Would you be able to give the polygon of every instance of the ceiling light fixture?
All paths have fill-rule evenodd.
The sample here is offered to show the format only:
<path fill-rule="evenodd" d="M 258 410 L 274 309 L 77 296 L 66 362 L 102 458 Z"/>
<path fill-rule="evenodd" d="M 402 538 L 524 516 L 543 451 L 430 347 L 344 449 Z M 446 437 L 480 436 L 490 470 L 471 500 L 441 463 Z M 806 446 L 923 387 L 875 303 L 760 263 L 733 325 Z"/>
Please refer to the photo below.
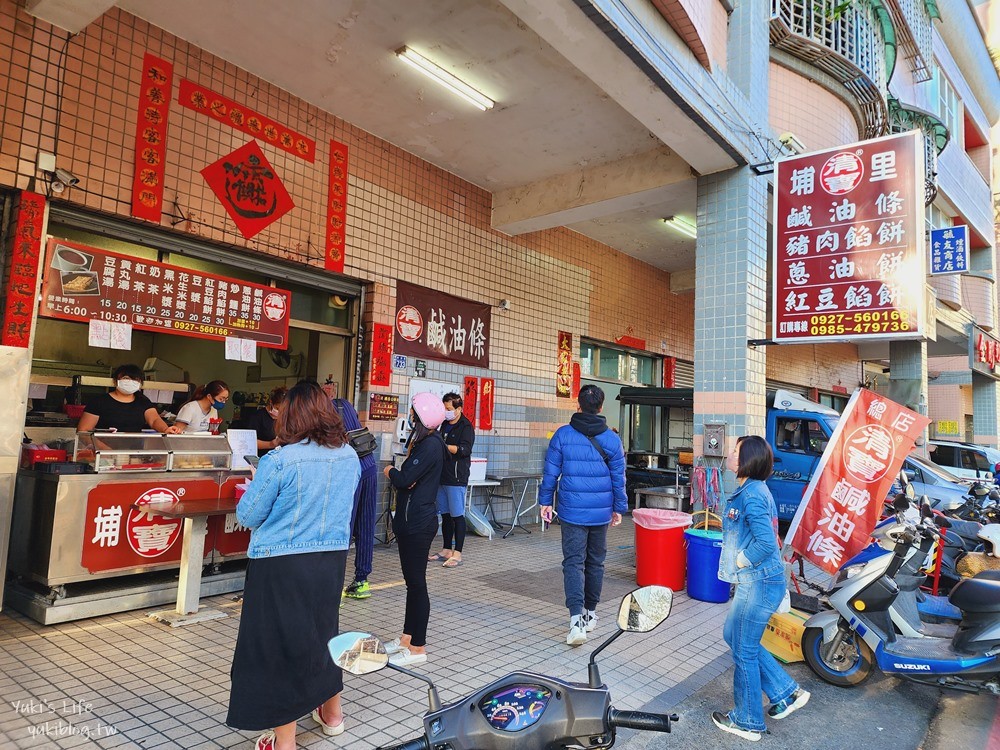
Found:
<path fill-rule="evenodd" d="M 395 51 L 398 58 L 436 82 L 480 109 L 486 111 L 494 107 L 495 102 L 450 73 L 406 46 L 404 46 Z"/>
<path fill-rule="evenodd" d="M 664 223 L 671 227 L 682 234 L 691 238 L 697 238 L 697 226 L 684 218 L 676 216 L 668 216 L 663 219 Z"/>

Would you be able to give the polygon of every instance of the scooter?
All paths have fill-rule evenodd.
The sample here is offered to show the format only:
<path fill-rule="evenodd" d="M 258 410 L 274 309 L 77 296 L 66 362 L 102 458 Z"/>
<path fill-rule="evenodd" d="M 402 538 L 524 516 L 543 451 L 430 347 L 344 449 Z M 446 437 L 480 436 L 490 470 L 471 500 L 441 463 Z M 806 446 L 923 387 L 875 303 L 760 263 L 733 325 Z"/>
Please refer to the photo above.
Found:
<path fill-rule="evenodd" d="M 624 597 L 617 618 L 618 630 L 592 653 L 588 667 L 588 684 L 579 684 L 528 672 L 514 672 L 453 703 L 443 706 L 430 678 L 390 663 L 382 641 L 370 634 L 355 632 L 340 634 L 329 641 L 328 648 L 335 664 L 351 674 L 369 674 L 388 667 L 428 683 L 428 710 L 424 717 L 424 735 L 382 750 L 514 750 L 545 750 L 559 748 L 609 749 L 615 742 L 617 728 L 669 732 L 677 716 L 614 709 L 609 691 L 601 680 L 595 657 L 624 632 L 649 632 L 665 620 L 671 609 L 673 591 L 659 586 L 648 586 L 636 590 Z"/>
<path fill-rule="evenodd" d="M 965 579 L 956 584 L 948 600 L 962 612 L 961 623 L 952 637 L 916 637 L 897 636 L 889 610 L 900 593 L 895 577 L 914 548 L 920 549 L 928 537 L 940 537 L 941 532 L 931 521 L 946 527 L 948 520 L 934 515 L 927 500 L 922 498 L 920 522 L 910 523 L 897 535 L 890 563 L 883 569 L 878 566 L 863 570 L 830 595 L 831 611 L 821 612 L 806 621 L 802 648 L 807 664 L 824 680 L 839 687 L 852 687 L 864 682 L 877 664 L 883 672 L 919 682 L 971 692 L 986 692 L 1000 696 L 1000 581 Z M 903 513 L 910 507 L 910 499 L 900 493 L 893 503 L 901 522 Z"/>

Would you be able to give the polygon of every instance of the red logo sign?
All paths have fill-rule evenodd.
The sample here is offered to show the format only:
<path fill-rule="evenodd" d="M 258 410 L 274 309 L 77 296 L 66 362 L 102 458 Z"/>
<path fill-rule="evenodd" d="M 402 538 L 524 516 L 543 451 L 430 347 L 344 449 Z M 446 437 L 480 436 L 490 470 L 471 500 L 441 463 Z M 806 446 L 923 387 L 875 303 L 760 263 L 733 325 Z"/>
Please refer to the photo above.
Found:
<path fill-rule="evenodd" d="M 232 153 L 203 169 L 201 173 L 244 237 L 251 238 L 292 209 L 294 205 L 287 191 L 255 141 L 251 141 Z"/>
<path fill-rule="evenodd" d="M 276 322 L 282 320 L 285 316 L 287 307 L 284 296 L 275 293 L 271 293 L 264 299 L 263 308 L 265 314 L 268 319 Z"/>
<path fill-rule="evenodd" d="M 421 336 L 423 332 L 423 320 L 419 311 L 413 305 L 405 305 L 397 311 L 396 320 L 396 329 L 400 336 L 407 341 L 417 341 Z"/>
<path fill-rule="evenodd" d="M 848 193 L 855 189 L 861 181 L 864 173 L 864 164 L 857 154 L 847 152 L 840 152 L 827 160 L 822 168 L 820 176 L 820 184 L 826 192 L 832 195 L 840 195 Z"/>
<path fill-rule="evenodd" d="M 182 521 L 178 519 L 168 518 L 155 514 L 155 505 L 178 503 L 179 498 L 172 490 L 164 488 L 153 488 L 140 495 L 135 504 L 143 507 L 143 509 L 134 508 L 130 510 L 126 525 L 126 538 L 134 553 L 146 558 L 158 557 L 170 549 L 181 535 Z M 99 533 L 102 540 L 105 538 Z"/>
<path fill-rule="evenodd" d="M 989 366 L 991 369 L 995 368 L 1000 358 L 1000 342 L 985 335 L 981 332 L 978 337 L 976 349 L 978 361 Z"/>

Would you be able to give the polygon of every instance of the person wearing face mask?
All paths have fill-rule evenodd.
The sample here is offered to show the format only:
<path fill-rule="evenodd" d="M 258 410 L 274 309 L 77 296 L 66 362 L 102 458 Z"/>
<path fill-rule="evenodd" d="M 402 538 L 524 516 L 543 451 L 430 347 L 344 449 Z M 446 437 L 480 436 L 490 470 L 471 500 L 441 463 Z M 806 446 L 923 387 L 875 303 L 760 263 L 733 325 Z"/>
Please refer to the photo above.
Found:
<path fill-rule="evenodd" d="M 143 381 L 143 371 L 135 364 L 125 364 L 115 369 L 112 375 L 116 388 L 89 401 L 77 425 L 78 432 L 87 432 L 95 430 L 112 430 L 122 432 L 137 432 L 150 428 L 162 433 L 168 432 L 173 433 L 180 432 L 177 428 L 168 426 L 161 418 L 152 402 L 140 392 Z"/>
<path fill-rule="evenodd" d="M 179 409 L 174 425 L 186 433 L 210 432 L 213 423 L 219 424 L 218 412 L 227 406 L 229 395 L 229 390 L 227 384 L 220 380 L 214 380 L 197 389 L 194 394 L 193 398 Z"/>
<path fill-rule="evenodd" d="M 254 430 L 257 435 L 257 443 L 258 455 L 262 456 L 278 446 L 276 423 L 280 408 L 285 400 L 288 388 L 280 386 L 271 391 L 265 407 L 254 412 L 247 421 L 246 428 Z"/>
<path fill-rule="evenodd" d="M 448 393 L 441 398 L 445 409 L 445 420 L 441 427 L 446 451 L 440 486 L 437 497 L 438 511 L 442 518 L 443 550 L 427 559 L 431 562 L 441 562 L 444 568 L 454 568 L 462 565 L 462 553 L 466 534 L 465 501 L 471 466 L 471 453 L 475 438 L 474 429 L 470 420 L 463 415 L 463 401 L 458 393 Z"/>

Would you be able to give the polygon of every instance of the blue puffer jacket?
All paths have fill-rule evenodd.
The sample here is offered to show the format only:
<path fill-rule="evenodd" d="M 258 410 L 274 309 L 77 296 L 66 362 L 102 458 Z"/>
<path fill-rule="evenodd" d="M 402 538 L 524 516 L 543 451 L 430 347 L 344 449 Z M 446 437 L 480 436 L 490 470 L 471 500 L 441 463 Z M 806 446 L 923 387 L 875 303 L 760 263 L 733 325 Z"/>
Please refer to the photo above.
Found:
<path fill-rule="evenodd" d="M 605 418 L 594 414 L 576 413 L 569 424 L 559 428 L 551 439 L 547 450 L 543 478 L 539 494 L 539 505 L 552 505 L 554 493 L 558 484 L 559 496 L 557 512 L 562 520 L 574 525 L 595 526 L 610 524 L 613 511 L 624 514 L 628 508 L 625 490 L 625 463 L 623 447 L 620 438 L 607 427 Z M 593 436 L 604 450 L 610 461 L 606 463 L 587 436 Z"/>

